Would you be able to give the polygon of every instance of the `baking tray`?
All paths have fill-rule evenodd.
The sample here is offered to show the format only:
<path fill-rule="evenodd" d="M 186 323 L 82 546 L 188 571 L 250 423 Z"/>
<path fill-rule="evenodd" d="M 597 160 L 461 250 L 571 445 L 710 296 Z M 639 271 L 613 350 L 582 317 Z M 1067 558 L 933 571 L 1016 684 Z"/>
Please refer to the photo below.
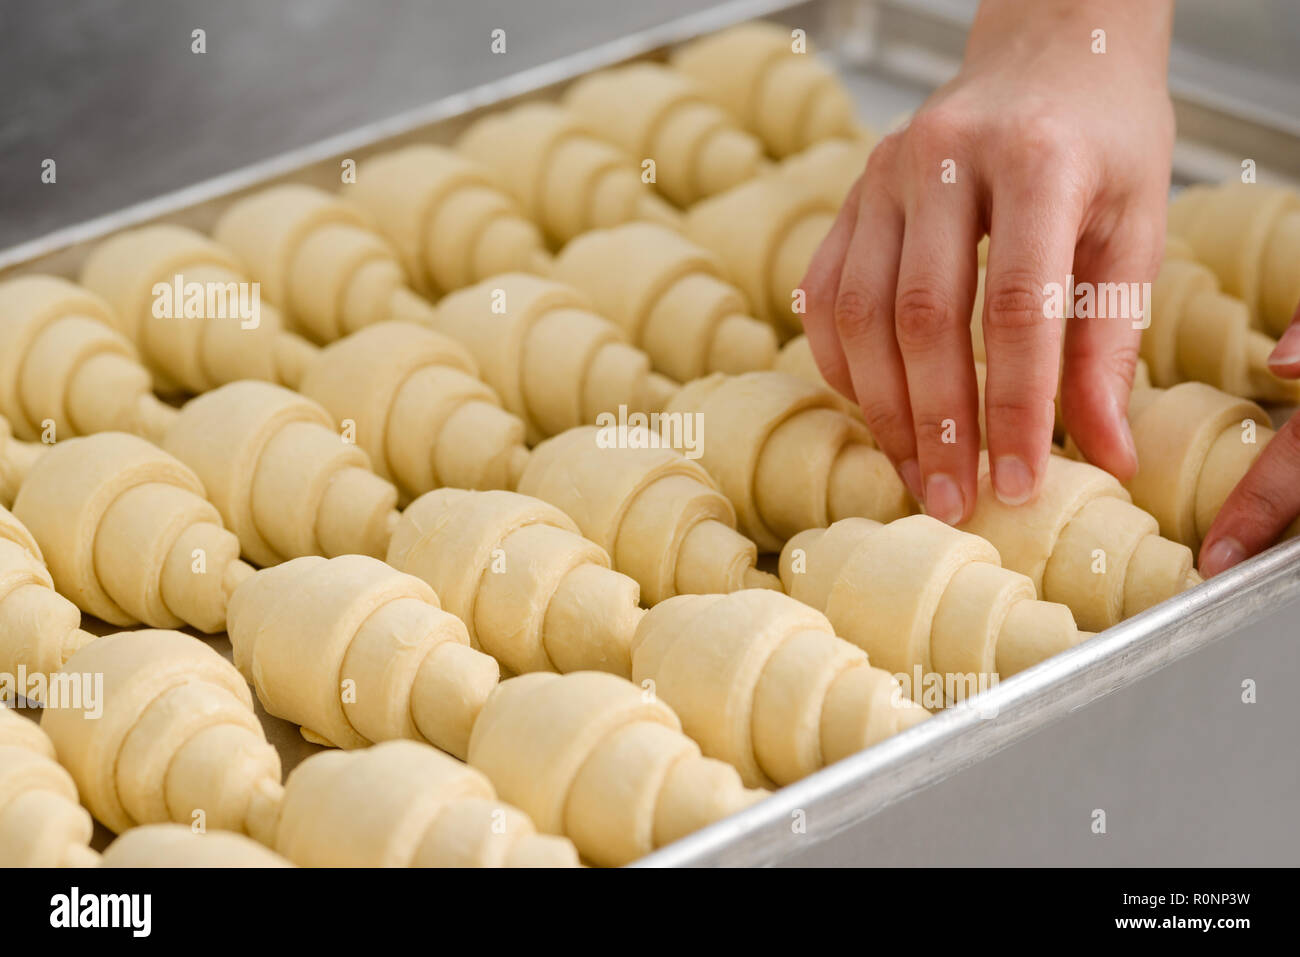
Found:
<path fill-rule="evenodd" d="M 980 761 L 1060 718 L 1300 599 L 1300 539 L 1286 543 L 1026 671 L 908 731 L 774 793 L 770 798 L 650 855 L 633 866 L 760 865 L 777 863 L 828 839 L 910 795 Z M 208 232 L 224 208 L 241 195 L 281 181 L 309 182 L 331 190 L 337 187 L 339 162 L 413 142 L 449 142 L 482 111 L 535 97 L 550 97 L 573 77 L 634 58 L 658 55 L 676 43 L 746 20 L 767 17 L 800 26 L 837 66 L 859 105 L 862 118 L 879 129 L 892 126 L 958 69 L 970 5 L 954 0 L 815 0 L 798 4 L 773 0 L 737 0 L 460 93 L 195 185 L 0 251 L 0 274 L 39 271 L 75 277 L 89 248 L 109 234 L 150 222 L 173 222 Z M 1236 176 L 1247 143 L 1262 180 L 1295 183 L 1300 177 L 1300 121 L 1224 95 L 1176 69 L 1170 78 L 1180 132 L 1174 158 L 1174 180 L 1179 183 Z M 292 726 L 259 710 L 269 738 L 281 752 L 287 770 L 318 748 L 303 741 Z M 229 641 L 222 635 L 211 642 L 229 657 Z"/>

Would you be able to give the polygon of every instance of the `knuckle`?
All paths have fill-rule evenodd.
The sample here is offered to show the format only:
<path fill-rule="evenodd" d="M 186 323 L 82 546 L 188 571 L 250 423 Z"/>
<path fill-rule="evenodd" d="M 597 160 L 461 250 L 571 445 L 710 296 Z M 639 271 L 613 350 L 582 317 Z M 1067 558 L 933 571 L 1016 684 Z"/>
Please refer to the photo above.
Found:
<path fill-rule="evenodd" d="M 870 431 L 882 445 L 894 446 L 896 451 L 908 443 L 908 434 L 912 427 L 911 411 L 883 398 L 860 399 L 860 406 Z"/>
<path fill-rule="evenodd" d="M 1049 436 L 1055 423 L 1055 398 L 1039 398 L 1027 393 L 1017 393 L 1014 397 L 992 396 L 987 397 L 985 403 L 986 416 L 990 433 L 999 425 L 1006 428 L 1008 434 L 1022 436 L 1033 430 L 1045 431 Z"/>
<path fill-rule="evenodd" d="M 996 279 L 990 277 L 985 292 L 985 322 L 992 335 L 1009 334 L 1013 336 L 1035 331 L 1045 319 L 1044 312 L 1044 295 L 1035 278 L 1027 269 L 1001 273 Z"/>
<path fill-rule="evenodd" d="M 895 307 L 896 334 L 901 349 L 908 351 L 926 351 L 950 339 L 960 325 L 956 319 L 956 311 L 948 300 L 931 286 L 918 284 L 899 291 Z"/>
<path fill-rule="evenodd" d="M 917 114 L 906 129 L 907 141 L 910 154 L 915 157 L 927 159 L 950 154 L 956 142 L 961 135 L 961 122 L 957 116 L 941 109 L 931 109 Z"/>
<path fill-rule="evenodd" d="M 842 284 L 833 306 L 833 318 L 836 329 L 842 340 L 851 341 L 863 338 L 882 313 L 882 303 L 879 296 L 868 286 L 860 283 L 847 282 Z"/>
<path fill-rule="evenodd" d="M 1075 133 L 1070 124 L 1051 110 L 1045 108 L 1032 110 L 1009 117 L 1005 122 L 1003 130 L 1005 147 L 1011 157 L 1036 165 L 1048 165 L 1066 158 L 1071 154 Z"/>

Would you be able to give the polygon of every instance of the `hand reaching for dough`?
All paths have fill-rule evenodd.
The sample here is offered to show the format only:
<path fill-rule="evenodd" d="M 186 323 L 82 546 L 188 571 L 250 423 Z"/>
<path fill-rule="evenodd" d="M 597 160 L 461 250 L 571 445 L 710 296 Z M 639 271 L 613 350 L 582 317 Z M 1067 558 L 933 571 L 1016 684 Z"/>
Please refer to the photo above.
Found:
<path fill-rule="evenodd" d="M 1046 284 L 1129 282 L 1152 281 L 1161 258 L 1174 123 L 1165 83 L 1172 2 L 984 0 L 973 23 L 961 72 L 924 104 L 908 126 L 879 143 L 807 271 L 805 329 L 822 374 L 833 387 L 859 403 L 880 446 L 930 514 L 954 524 L 971 515 L 980 448 L 976 378 L 968 326 L 976 283 L 976 245 L 985 231 L 990 235 L 983 325 L 988 364 L 986 399 L 987 440 L 995 491 L 1009 505 L 1033 498 L 1044 473 L 1052 436 L 1062 329 L 1044 315 Z M 1130 319 L 1070 319 L 1065 332 L 1063 406 L 1067 428 L 1089 460 L 1125 480 L 1136 470 L 1136 456 L 1124 413 L 1135 367 L 1139 334 Z"/>
<path fill-rule="evenodd" d="M 1292 521 L 1300 515 L 1300 412 L 1296 412 L 1276 433 L 1226 500 L 1207 534 L 1200 553 L 1200 571 L 1206 578 L 1217 574 L 1261 551 L 1279 539 Z M 1300 379 L 1300 307 L 1298 307 L 1290 325 L 1269 358 L 1269 369 L 1281 378 Z"/>

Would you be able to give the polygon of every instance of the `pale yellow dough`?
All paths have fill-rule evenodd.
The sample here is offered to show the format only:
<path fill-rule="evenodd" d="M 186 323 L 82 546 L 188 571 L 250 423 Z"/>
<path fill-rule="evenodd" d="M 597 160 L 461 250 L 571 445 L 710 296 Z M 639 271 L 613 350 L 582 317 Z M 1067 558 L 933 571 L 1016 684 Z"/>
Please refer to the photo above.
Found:
<path fill-rule="evenodd" d="M 754 568 L 758 553 L 755 544 L 735 531 L 735 509 L 702 467 L 671 447 L 650 447 L 660 436 L 643 428 L 627 430 L 626 442 L 620 443 L 618 430 L 591 426 L 569 430 L 537 446 L 519 483 L 519 492 L 545 500 L 567 513 L 585 537 L 600 545 L 613 559 L 614 567 L 640 584 L 642 598 L 650 605 L 679 593 L 729 592 L 748 587 L 780 587 L 773 577 Z"/>
<path fill-rule="evenodd" d="M 567 244 L 555 261 L 554 276 L 589 295 L 597 311 L 619 325 L 630 342 L 645 350 L 656 370 L 682 383 L 714 371 L 737 373 L 771 367 L 777 347 L 774 331 L 765 323 L 750 316 L 746 297 L 726 279 L 720 261 L 711 253 L 668 228 L 652 223 L 631 223 L 583 234 Z"/>
<path fill-rule="evenodd" d="M 891 674 L 870 665 L 865 652 L 837 636 L 824 614 L 777 591 L 745 590 L 725 595 L 677 596 L 650 609 L 636 634 L 633 682 L 652 689 L 681 719 L 683 731 L 702 746 L 703 753 L 734 765 L 748 787 L 785 785 L 925 719 L 928 712 L 905 697 Z"/>
<path fill-rule="evenodd" d="M 353 752 L 329 751 L 309 757 L 288 775 L 275 843 L 276 850 L 298 865 L 314 867 L 573 867 L 579 863 L 572 843 L 561 837 L 539 834 L 526 814 L 497 799 L 491 784 L 483 774 L 427 746 L 413 741 L 391 741 Z"/>
<path fill-rule="evenodd" d="M 466 349 L 452 338 L 406 321 L 387 321 L 370 326 L 324 348 L 309 366 L 298 390 L 327 409 L 337 426 L 350 425 L 357 445 L 367 453 L 374 471 L 395 484 L 405 500 L 441 486 L 475 489 L 513 488 L 528 458 L 523 421 L 503 408 L 495 391 L 477 378 L 477 365 Z"/>
<path fill-rule="evenodd" d="M 102 431 L 127 431 L 154 437 L 160 435 L 174 414 L 151 393 L 151 377 L 141 364 L 132 343 L 119 332 L 112 311 L 104 300 L 62 278 L 31 274 L 0 283 L 0 410 L 20 438 L 56 440 Z"/>
<path fill-rule="evenodd" d="M 877 449 L 862 422 L 843 413 L 824 389 L 783 372 L 765 371 L 729 377 L 719 373 L 687 384 L 666 406 L 665 413 L 698 414 L 703 424 L 702 464 L 736 508 L 739 529 L 763 551 L 778 551 L 789 537 L 804 529 L 826 526 L 841 518 L 858 516 L 887 521 L 915 512 L 916 506 L 886 456 Z"/>
<path fill-rule="evenodd" d="M 190 826 L 174 823 L 160 823 L 131 828 L 116 839 L 104 852 L 99 866 L 107 868 L 284 868 L 293 866 L 289 861 L 244 835 L 231 832 L 215 830 L 196 832 Z"/>
<path fill-rule="evenodd" d="M 681 732 L 681 724 L 670 708 L 651 693 L 623 679 L 602 672 L 579 672 L 563 676 L 538 672 L 503 681 L 482 711 L 470 742 L 469 763 L 488 776 L 500 796 L 528 813 L 540 831 L 569 837 L 585 859 L 602 866 L 621 866 L 763 798 L 766 792 L 746 789 L 732 766 L 702 756 L 698 746 Z"/>
<path fill-rule="evenodd" d="M 163 448 L 194 470 L 228 527 L 237 535 L 245 556 L 260 567 L 302 555 L 384 554 L 396 516 L 397 489 L 371 471 L 369 458 L 360 447 L 343 440 L 328 412 L 310 399 L 272 383 L 248 380 L 229 384 L 188 401 L 161 442 Z"/>
<path fill-rule="evenodd" d="M 788 185 L 817 195 L 837 208 L 844 203 L 854 184 L 864 171 L 867 159 L 877 140 L 872 132 L 862 128 L 854 137 L 826 139 L 788 157 L 776 165 L 773 172 Z"/>
<path fill-rule="evenodd" d="M 86 807 L 106 826 L 117 833 L 138 825 L 168 821 L 247 833 L 265 844 L 271 838 L 282 790 L 280 760 L 253 711 L 250 690 L 234 666 L 198 639 L 175 631 L 141 630 L 105 636 L 87 645 L 70 658 L 63 670 L 67 675 L 103 675 L 99 717 L 84 705 L 45 709 L 40 726 L 52 739 L 61 765 L 71 773 Z"/>
<path fill-rule="evenodd" d="M 387 563 L 426 582 L 437 592 L 445 608 L 464 622 L 474 647 L 484 649 L 511 672 L 600 670 L 630 677 L 632 637 L 642 613 L 638 606 L 639 588 L 635 581 L 610 569 L 610 557 L 600 546 L 582 537 L 573 521 L 557 508 L 538 499 L 512 492 L 442 489 L 423 495 L 407 508 L 396 528 L 387 555 Z"/>
<path fill-rule="evenodd" d="M 0 705 L 0 867 L 94 867 L 100 856 L 88 846 L 94 830 L 91 815 L 79 804 L 76 784 L 66 770 L 56 762 L 53 743 L 37 724 Z"/>
<path fill-rule="evenodd" d="M 1068 607 L 1038 600 L 1031 579 L 1000 565 L 998 552 L 989 542 L 924 515 L 914 515 L 884 525 L 864 518 L 845 519 L 826 529 L 811 529 L 793 537 L 781 554 L 781 579 L 790 595 L 824 612 L 838 635 L 866 651 L 875 666 L 905 677 L 910 695 L 922 701 L 928 675 L 961 677 L 960 696 L 988 686 L 1078 643 L 1088 634 L 1078 630 Z M 948 680 L 944 681 L 944 696 L 951 705 Z"/>
<path fill-rule="evenodd" d="M 1128 414 L 1140 466 L 1137 473 L 1125 484 L 1135 504 L 1154 515 L 1164 537 L 1187 545 L 1195 554 L 1228 495 L 1243 477 L 1274 435 L 1267 413 L 1254 403 L 1225 393 L 1201 382 L 1185 382 L 1168 389 L 1135 389 L 1131 397 Z"/>
<path fill-rule="evenodd" d="M 684 74 L 657 63 L 641 62 L 597 72 L 577 79 L 565 92 L 562 100 L 591 134 L 607 140 L 639 163 L 653 159 L 657 186 L 668 199 L 682 207 L 753 177 L 761 167 L 763 147 L 755 138 L 737 127 L 730 116 L 707 98 L 709 94 Z"/>
<path fill-rule="evenodd" d="M 981 453 L 978 495 L 972 517 L 961 527 L 996 545 L 1004 566 L 1030 577 L 1040 598 L 1068 606 L 1081 628 L 1098 632 L 1198 583 L 1190 548 L 1160 536 L 1157 519 L 1131 503 L 1129 494 L 1114 477 L 1096 467 L 1055 455 L 1050 456 L 1037 498 L 1023 505 L 1011 507 L 1000 502 L 992 491 L 987 453 Z"/>
<path fill-rule="evenodd" d="M 313 350 L 309 342 L 288 330 L 282 316 L 270 302 L 261 302 L 255 326 L 235 315 L 183 317 L 182 303 L 173 303 L 175 315 L 155 315 L 155 284 L 173 285 L 178 275 L 183 283 L 214 284 L 213 289 L 237 289 L 245 283 L 251 303 L 251 282 L 237 258 L 218 243 L 190 229 L 172 225 L 151 225 L 117 234 L 99 243 L 90 253 L 79 276 L 82 285 L 108 302 L 117 327 L 139 350 L 160 391 L 199 393 L 238 379 L 259 379 L 295 386 Z"/>
<path fill-rule="evenodd" d="M 28 528 L 44 554 L 55 587 L 87 613 L 122 627 L 143 623 L 166 629 L 186 624 L 209 633 L 223 630 L 228 595 L 252 570 L 239 559 L 239 540 L 223 527 L 219 512 L 204 496 L 204 486 L 186 465 L 139 437 L 109 432 L 63 441 L 51 447 L 32 467 L 14 503 L 14 515 Z"/>
<path fill-rule="evenodd" d="M 356 183 L 341 186 L 340 196 L 361 208 L 394 246 L 416 291 L 433 298 L 504 272 L 519 271 L 546 273 L 550 262 L 539 228 L 523 216 L 515 201 L 495 183 L 491 169 L 449 149 L 427 144 L 416 144 L 363 160 L 358 166 Z"/>
<path fill-rule="evenodd" d="M 742 24 L 688 43 L 671 55 L 672 65 L 697 81 L 712 99 L 733 115 L 741 125 L 762 139 L 771 155 L 782 158 L 824 138 L 852 135 L 856 127 L 852 99 L 833 72 L 819 60 L 805 39 L 804 52 L 795 52 L 795 38 L 789 27 L 761 21 Z"/>
<path fill-rule="evenodd" d="M 405 273 L 391 246 L 373 230 L 359 207 L 314 187 L 298 184 L 285 184 L 268 188 L 235 202 L 218 220 L 212 237 L 237 255 L 249 276 L 261 283 L 261 293 L 265 300 L 279 307 L 294 329 L 318 343 L 326 343 L 379 321 L 397 318 L 428 321 L 433 306 L 407 287 Z"/>
<path fill-rule="evenodd" d="M 498 392 L 506 408 L 526 421 L 530 444 L 576 426 L 593 423 L 600 413 L 616 413 L 621 406 L 633 411 L 657 411 L 677 387 L 675 383 L 651 371 L 647 355 L 625 341 L 620 328 L 594 312 L 588 298 L 564 283 L 517 273 L 498 276 L 452 294 L 439 302 L 434 327 L 470 351 L 484 380 Z"/>
<path fill-rule="evenodd" d="M 13 514 L 0 505 L 0 672 L 17 681 L 20 666 L 30 675 L 48 675 L 60 669 L 67 658 L 95 637 L 80 629 L 81 613 L 75 605 L 56 591 L 37 542 L 26 528 Z M 40 685 L 29 682 L 26 687 L 13 689 L 39 704 L 44 698 Z"/>
<path fill-rule="evenodd" d="M 715 254 L 754 308 L 756 315 L 787 336 L 799 332 L 803 310 L 800 282 L 818 246 L 829 231 L 838 207 L 813 191 L 791 188 L 777 176 L 764 176 L 718 194 L 693 206 L 686 215 L 684 234 Z"/>
<path fill-rule="evenodd" d="M 675 227 L 679 214 L 643 182 L 637 163 L 622 151 L 589 134 L 576 115 L 553 103 L 531 102 L 504 111 L 492 112 L 476 122 L 458 138 L 457 147 L 463 154 L 490 168 L 497 181 L 518 201 L 528 216 L 539 225 L 552 243 L 559 245 L 590 229 L 643 219 Z"/>
<path fill-rule="evenodd" d="M 1256 326 L 1273 336 L 1280 336 L 1288 326 L 1300 302 L 1300 272 L 1295 265 L 1300 261 L 1300 194 L 1288 188 L 1231 182 L 1219 185 L 1197 185 L 1182 190 L 1169 205 L 1168 230 L 1186 242 L 1197 258 L 1214 272 L 1226 293 L 1246 301 Z"/>
<path fill-rule="evenodd" d="M 1267 362 L 1277 340 L 1251 326 L 1250 311 L 1245 302 L 1222 292 L 1214 272 L 1194 258 L 1193 249 L 1174 236 L 1166 243 L 1165 258 L 1152 288 L 1151 325 L 1142 334 L 1140 354 L 1148 366 L 1152 382 L 1158 387 L 1169 387 L 1188 380 L 1203 382 L 1234 395 L 1269 401 L 1292 402 L 1300 401 L 1300 382 L 1279 378 L 1270 371 Z"/>
<path fill-rule="evenodd" d="M 438 597 L 426 583 L 365 555 L 347 555 L 335 558 L 301 557 L 255 574 L 241 585 L 230 601 L 228 628 L 236 664 L 270 714 L 298 723 L 309 740 L 351 749 L 394 738 L 422 739 L 463 758 L 475 717 L 500 677 L 496 660 L 472 648 L 463 622 L 440 609 Z"/>

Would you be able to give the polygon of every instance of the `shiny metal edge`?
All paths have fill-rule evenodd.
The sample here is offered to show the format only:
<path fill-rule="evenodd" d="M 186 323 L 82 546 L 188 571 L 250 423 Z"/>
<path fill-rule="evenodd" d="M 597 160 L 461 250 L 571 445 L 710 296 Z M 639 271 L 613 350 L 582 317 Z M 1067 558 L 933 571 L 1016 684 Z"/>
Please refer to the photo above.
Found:
<path fill-rule="evenodd" d="M 990 756 L 1045 726 L 1283 607 L 1300 599 L 1300 538 L 1281 543 L 1262 554 L 1013 677 L 956 708 L 776 792 L 763 801 L 638 860 L 632 867 L 737 866 L 770 865 L 825 841 L 904 798 Z M 794 834 L 791 817 L 802 811 L 807 832 Z"/>

